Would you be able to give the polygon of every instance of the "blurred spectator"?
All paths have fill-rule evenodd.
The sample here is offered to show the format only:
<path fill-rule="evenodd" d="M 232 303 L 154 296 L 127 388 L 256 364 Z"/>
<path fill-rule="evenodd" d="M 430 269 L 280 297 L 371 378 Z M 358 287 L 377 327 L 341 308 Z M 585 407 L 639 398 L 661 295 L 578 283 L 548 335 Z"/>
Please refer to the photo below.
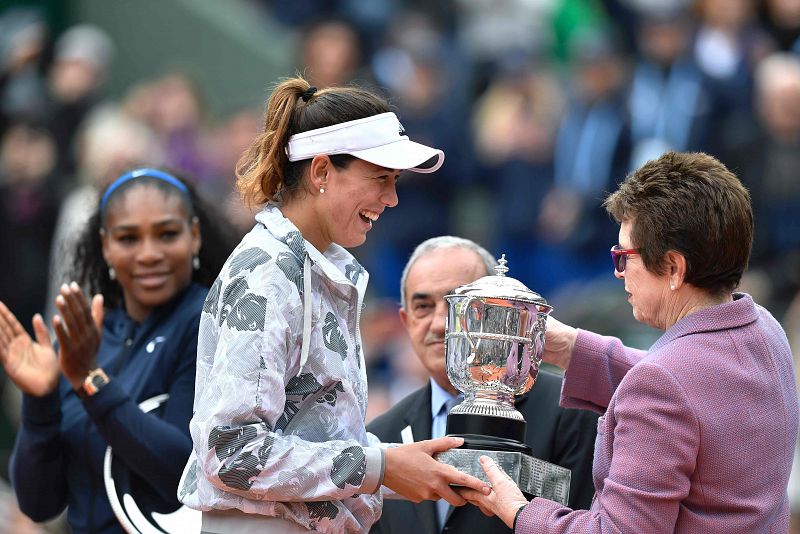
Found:
<path fill-rule="evenodd" d="M 220 185 L 211 156 L 209 133 L 209 119 L 200 85 L 187 73 L 176 71 L 166 73 L 157 80 L 152 88 L 150 107 L 149 124 L 159 137 L 164 151 L 164 166 L 192 176 L 201 196 L 211 198 L 218 190 Z"/>
<path fill-rule="evenodd" d="M 776 53 L 761 62 L 756 73 L 756 125 L 745 130 L 753 133 L 752 138 L 730 147 L 724 157 L 751 192 L 756 223 L 754 245 L 751 260 L 751 275 L 763 271 L 762 279 L 767 285 L 769 309 L 778 317 L 787 308 L 789 300 L 800 288 L 800 191 L 798 172 L 800 165 L 800 57 L 787 53 Z"/>
<path fill-rule="evenodd" d="M 698 26 L 693 45 L 694 59 L 706 78 L 706 83 L 715 107 L 713 119 L 719 131 L 729 127 L 729 122 L 749 113 L 751 109 L 753 72 L 756 64 L 771 51 L 773 43 L 757 23 L 754 0 L 697 0 Z"/>
<path fill-rule="evenodd" d="M 592 0 L 454 0 L 457 6 L 456 17 L 456 29 L 459 47 L 474 61 L 479 91 L 487 84 L 486 74 L 491 75 L 499 60 L 510 52 L 541 53 L 553 59 L 566 60 L 570 43 L 576 35 L 606 23 L 606 16 L 599 1 Z"/>
<path fill-rule="evenodd" d="M 638 49 L 640 53 L 634 67 L 629 96 L 629 108 L 633 145 L 632 160 L 629 166 L 634 169 L 669 150 L 686 151 L 707 151 L 712 106 L 708 92 L 704 85 L 704 77 L 690 54 L 691 27 L 688 12 L 682 10 L 668 11 L 663 9 L 643 16 L 637 27 Z"/>
<path fill-rule="evenodd" d="M 766 29 L 774 40 L 779 50 L 800 52 L 800 0 L 764 0 L 760 3 L 761 9 L 761 19 Z"/>
<path fill-rule="evenodd" d="M 360 86 L 369 80 L 358 80 L 359 76 L 358 71 L 362 63 L 361 46 L 358 33 L 352 25 L 342 19 L 326 19 L 313 22 L 305 29 L 301 46 L 301 60 L 304 74 L 311 84 L 319 88 L 347 85 L 354 81 L 358 81 Z"/>
<path fill-rule="evenodd" d="M 472 59 L 477 66 L 485 66 L 511 51 L 523 51 L 527 53 L 535 53 L 552 48 L 555 38 L 552 21 L 561 1 L 521 0 L 498 1 L 494 0 L 457 0 L 457 34 L 459 45 Z"/>
<path fill-rule="evenodd" d="M 538 230 L 541 246 L 534 257 L 526 258 L 525 262 L 536 264 L 539 287 L 552 288 L 576 279 L 587 279 L 607 270 L 608 249 L 616 240 L 616 226 L 601 207 L 602 200 L 627 173 L 630 154 L 630 135 L 624 97 L 627 75 L 625 59 L 610 34 L 594 32 L 579 37 L 573 44 L 574 60 L 571 97 L 559 129 L 555 149 L 555 185 L 545 196 L 539 213 Z"/>
<path fill-rule="evenodd" d="M 205 198 L 215 198 L 228 192 L 231 184 L 222 179 L 218 173 L 219 167 L 215 160 L 218 152 L 212 130 L 212 122 L 207 110 L 201 86 L 191 75 L 181 71 L 170 71 L 154 79 L 141 81 L 129 89 L 122 103 L 122 107 L 126 114 L 147 126 L 155 133 L 163 155 L 164 166 L 192 176 L 200 194 Z"/>
<path fill-rule="evenodd" d="M 215 175 L 219 177 L 217 190 L 212 198 L 226 198 L 223 210 L 226 217 L 234 226 L 241 237 L 253 227 L 255 211 L 245 208 L 238 192 L 234 189 L 235 179 L 235 168 L 244 151 L 250 146 L 255 136 L 261 132 L 263 128 L 259 110 L 248 108 L 232 113 L 214 133 L 212 146 L 214 157 Z"/>
<path fill-rule="evenodd" d="M 17 8 L 8 10 L 0 15 L 0 133 L 4 131 L 11 117 L 21 115 L 32 115 L 44 108 L 47 100 L 46 85 L 43 74 L 45 59 L 47 28 L 38 10 Z"/>
<path fill-rule="evenodd" d="M 4 251 L 0 260 L 0 300 L 29 316 L 44 312 L 47 283 L 47 267 L 59 200 L 54 193 L 53 183 L 59 182 L 56 176 L 57 149 L 53 138 L 40 122 L 27 119 L 16 119 L 0 137 L 0 250 Z"/>
<path fill-rule="evenodd" d="M 383 38 L 385 32 L 405 4 L 409 4 L 409 0 L 382 0 L 377 2 L 373 0 L 339 0 L 341 5 L 340 12 L 346 19 L 351 21 L 358 29 L 364 41 L 362 44 L 365 52 L 371 55 L 379 45 Z"/>
<path fill-rule="evenodd" d="M 46 114 L 48 125 L 56 141 L 58 158 L 58 168 L 68 177 L 73 175 L 76 167 L 74 148 L 73 143 L 75 135 L 84 119 L 99 100 L 101 88 L 106 80 L 107 71 L 114 48 L 111 39 L 99 28 L 86 24 L 82 24 L 70 28 L 59 37 L 55 44 L 54 59 L 48 74 L 49 104 Z M 63 189 L 68 189 L 66 183 Z"/>
<path fill-rule="evenodd" d="M 523 258 L 536 247 L 536 224 L 539 207 L 546 193 L 553 186 L 553 152 L 556 133 L 565 103 L 559 84 L 549 65 L 542 59 L 527 57 L 509 57 L 474 107 L 473 128 L 479 173 L 484 177 L 485 186 L 495 200 L 493 207 L 494 213 L 490 236 L 498 255 L 504 252 L 510 258 Z M 516 276 L 535 281 L 537 276 L 522 274 L 535 268 L 535 262 L 523 267 L 524 260 L 515 262 Z"/>

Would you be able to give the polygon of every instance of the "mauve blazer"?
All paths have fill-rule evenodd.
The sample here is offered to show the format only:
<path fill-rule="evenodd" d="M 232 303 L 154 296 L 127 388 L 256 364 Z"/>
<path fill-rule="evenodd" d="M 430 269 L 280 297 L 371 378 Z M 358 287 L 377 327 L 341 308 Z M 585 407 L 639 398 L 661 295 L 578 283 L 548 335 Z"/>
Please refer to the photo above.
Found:
<path fill-rule="evenodd" d="M 792 365 L 792 356 L 785 333 L 777 321 L 747 294 L 734 294 L 734 301 L 690 314 L 667 330 L 647 353 L 627 348 L 617 339 L 580 330 L 571 363 L 565 374 L 561 405 L 572 408 L 608 409 L 599 421 L 592 471 L 597 494 L 589 511 L 573 511 L 547 499 L 535 498 L 519 515 L 516 533 L 726 533 L 787 533 L 789 521 L 789 506 L 786 491 L 798 429 L 798 398 Z"/>

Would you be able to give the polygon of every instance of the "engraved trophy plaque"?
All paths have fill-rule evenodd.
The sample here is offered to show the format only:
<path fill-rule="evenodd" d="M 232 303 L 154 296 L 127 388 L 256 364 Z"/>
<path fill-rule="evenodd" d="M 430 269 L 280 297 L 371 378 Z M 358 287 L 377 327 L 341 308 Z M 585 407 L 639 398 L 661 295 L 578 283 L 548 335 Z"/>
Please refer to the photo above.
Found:
<path fill-rule="evenodd" d="M 507 262 L 504 255 L 495 269 L 496 273 L 455 289 L 453 293 L 444 297 L 449 304 L 446 332 L 446 356 L 448 377 L 455 388 L 463 393 L 465 399 L 451 410 L 447 418 L 447 435 L 465 438 L 461 447 L 437 454 L 437 459 L 469 474 L 488 482 L 479 462 L 480 456 L 485 455 L 494 459 L 528 497 L 537 496 L 544 497 L 566 505 L 569 497 L 570 470 L 536 458 L 531 448 L 524 443 L 526 424 L 522 414 L 514 408 L 515 396 L 528 392 L 534 384 L 543 353 L 546 319 L 552 309 L 542 297 L 517 280 L 506 276 Z"/>

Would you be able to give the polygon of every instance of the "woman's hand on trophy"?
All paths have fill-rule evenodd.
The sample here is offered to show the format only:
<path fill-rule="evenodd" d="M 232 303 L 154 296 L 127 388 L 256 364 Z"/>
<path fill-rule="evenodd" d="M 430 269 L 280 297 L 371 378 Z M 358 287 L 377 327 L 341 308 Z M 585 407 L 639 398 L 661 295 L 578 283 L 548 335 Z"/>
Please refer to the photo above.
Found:
<path fill-rule="evenodd" d="M 451 466 L 439 462 L 433 458 L 434 454 L 445 451 L 463 444 L 463 438 L 444 437 L 436 439 L 423 441 L 385 449 L 385 471 L 383 485 L 413 502 L 418 503 L 424 500 L 433 500 L 444 499 L 453 506 L 461 506 L 467 503 L 450 485 L 472 489 L 475 493 L 488 493 L 490 489 L 489 485 L 479 479 L 461 472 Z"/>
<path fill-rule="evenodd" d="M 35 314 L 32 322 L 36 340 L 35 342 L 24 329 L 12 312 L 0 301 L 0 359 L 7 375 L 22 392 L 35 396 L 43 396 L 53 392 L 58 383 L 59 374 L 59 365 L 50 338 L 49 334 L 41 315 Z"/>
<path fill-rule="evenodd" d="M 545 362 L 555 365 L 563 369 L 567 369 L 571 360 L 577 337 L 578 330 L 557 320 L 551 316 L 548 316 L 546 325 L 543 358 Z"/>
<path fill-rule="evenodd" d="M 515 517 L 520 508 L 528 504 L 527 500 L 513 481 L 500 467 L 497 463 L 487 456 L 481 456 L 480 461 L 483 469 L 492 485 L 492 489 L 488 494 L 475 491 L 469 488 L 458 488 L 458 493 L 468 502 L 478 507 L 487 516 L 497 515 L 509 528 L 513 528 Z"/>

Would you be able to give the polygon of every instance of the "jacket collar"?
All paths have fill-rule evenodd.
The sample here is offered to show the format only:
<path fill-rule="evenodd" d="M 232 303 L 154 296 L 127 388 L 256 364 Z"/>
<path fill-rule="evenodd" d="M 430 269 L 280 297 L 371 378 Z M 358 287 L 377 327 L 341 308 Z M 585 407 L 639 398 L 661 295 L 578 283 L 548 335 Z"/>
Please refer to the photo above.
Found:
<path fill-rule="evenodd" d="M 159 306 L 155 307 L 142 323 L 137 323 L 128 315 L 123 303 L 118 307 L 105 310 L 104 321 L 103 321 L 106 328 L 115 333 L 128 332 L 133 324 L 133 330 L 140 331 L 148 330 L 150 327 L 159 323 L 166 317 L 172 315 L 175 311 L 183 308 L 182 304 L 192 295 L 198 290 L 206 291 L 206 289 L 193 282 L 179 292 L 169 301 Z"/>
<path fill-rule="evenodd" d="M 339 245 L 334 243 L 323 253 L 317 250 L 311 243 L 304 239 L 295 225 L 283 215 L 280 209 L 280 204 L 270 201 L 255 217 L 256 221 L 260 223 L 279 241 L 283 242 L 302 264 L 306 253 L 310 258 L 312 263 L 318 267 L 327 278 L 336 283 L 354 286 L 362 296 L 366 289 L 368 278 L 368 273 L 349 252 Z"/>
<path fill-rule="evenodd" d="M 741 327 L 754 322 L 758 319 L 757 306 L 750 295 L 745 293 L 734 293 L 732 302 L 725 303 L 700 310 L 685 317 L 666 330 L 652 347 L 651 351 L 665 345 L 678 338 L 693 334 L 723 330 Z"/>

